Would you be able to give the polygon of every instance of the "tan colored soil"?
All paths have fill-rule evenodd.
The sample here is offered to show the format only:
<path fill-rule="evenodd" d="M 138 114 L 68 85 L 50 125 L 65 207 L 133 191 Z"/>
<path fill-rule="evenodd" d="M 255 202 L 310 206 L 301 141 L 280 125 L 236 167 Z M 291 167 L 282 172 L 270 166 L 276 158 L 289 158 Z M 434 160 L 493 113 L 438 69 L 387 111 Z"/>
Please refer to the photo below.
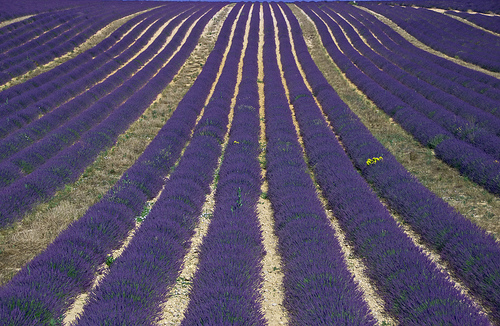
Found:
<path fill-rule="evenodd" d="M 263 180 L 261 187 L 262 196 L 258 203 L 257 208 L 258 216 L 262 233 L 265 255 L 262 262 L 263 266 L 262 273 L 263 280 L 261 290 L 261 308 L 268 325 L 272 326 L 288 324 L 287 312 L 283 305 L 284 297 L 284 293 L 282 265 L 281 258 L 278 253 L 278 239 L 274 232 L 274 213 L 272 209 L 271 204 L 266 195 L 268 190 L 268 183 L 265 178 L 266 176 L 266 171 L 264 166 L 262 166 L 261 173 Z M 266 142 L 265 131 L 265 97 L 263 80 L 264 80 L 263 50 L 264 42 L 264 21 L 263 8 L 261 7 L 260 12 L 258 65 L 259 65 L 258 81 L 260 114 L 260 129 L 261 127 L 260 142 L 262 151 L 260 157 L 261 162 L 265 162 L 266 158 L 265 146 Z"/>
<path fill-rule="evenodd" d="M 14 23 L 27 19 L 35 15 L 27 15 L 25 16 L 20 17 L 13 19 L 4 21 L 0 23 L 0 28 L 1 28 Z"/>

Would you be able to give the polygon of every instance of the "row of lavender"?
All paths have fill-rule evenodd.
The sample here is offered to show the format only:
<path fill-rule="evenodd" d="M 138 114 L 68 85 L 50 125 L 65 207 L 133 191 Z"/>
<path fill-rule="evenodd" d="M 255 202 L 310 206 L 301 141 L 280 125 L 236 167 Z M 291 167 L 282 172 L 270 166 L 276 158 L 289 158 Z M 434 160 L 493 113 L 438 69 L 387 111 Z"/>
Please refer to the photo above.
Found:
<path fill-rule="evenodd" d="M 118 6 L 113 12 L 104 4 L 89 6 L 81 15 L 77 15 L 78 19 L 70 20 L 66 23 L 59 26 L 52 30 L 5 53 L 0 56 L 0 84 L 4 84 L 12 78 L 19 76 L 31 70 L 71 51 L 84 42 L 101 29 L 115 20 L 119 19 L 145 8 L 137 4 L 134 6 Z"/>
<path fill-rule="evenodd" d="M 76 180 L 83 171 L 104 148 L 113 144 L 121 132 L 125 131 L 129 124 L 136 120 L 174 76 L 192 51 L 210 15 L 206 15 L 207 7 L 201 7 L 184 22 L 167 46 L 153 57 L 146 67 L 136 72 L 139 62 L 131 62 L 132 69 L 128 69 L 125 76 L 132 77 L 106 96 L 106 88 L 101 89 L 102 99 L 94 103 L 81 114 L 64 121 L 58 113 L 62 110 L 71 113 L 71 109 L 79 109 L 82 101 L 71 102 L 56 109 L 54 115 L 45 115 L 42 124 L 43 128 L 35 128 L 35 135 L 49 128 L 45 125 L 55 124 L 57 128 L 42 139 L 14 155 L 18 166 L 9 161 L 2 162 L 10 178 L 18 179 L 2 189 L 0 194 L 2 198 L 1 223 L 5 225 L 20 217 L 35 204 L 50 197 L 56 189 L 69 182 Z M 182 45 L 182 40 L 195 21 L 205 14 L 198 22 Z M 111 79 L 109 84 L 102 83 L 96 86 L 117 86 L 120 80 L 118 75 L 118 81 Z M 144 51 L 141 55 L 152 57 L 156 52 L 152 51 Z M 15 173 L 22 167 L 27 175 Z M 156 46 L 160 47 L 164 40 L 159 40 Z M 175 50 L 179 51 L 172 57 Z M 18 135 L 24 135 L 21 130 Z M 91 97 L 96 93 L 89 93 Z M 168 64 L 163 66 L 168 59 Z"/>
<path fill-rule="evenodd" d="M 423 8 L 418 8 L 382 5 L 364 4 L 365 7 L 378 13 L 390 19 L 419 40 L 434 49 L 442 52 L 452 57 L 456 57 L 468 62 L 478 65 L 483 68 L 491 71 L 500 72 L 500 64 L 497 59 L 500 57 L 500 44 L 498 44 L 498 37 L 442 14 Z"/>
<path fill-rule="evenodd" d="M 388 200 L 391 208 L 397 211 L 411 227 L 422 237 L 425 242 L 440 253 L 443 259 L 449 263 L 454 272 L 484 303 L 491 311 L 493 318 L 499 320 L 500 297 L 492 293 L 499 293 L 500 285 L 500 251 L 494 239 L 457 212 L 418 182 L 375 138 L 334 92 L 311 61 L 303 43 L 302 50 L 298 50 L 298 57 L 309 81 L 333 129 L 341 139 L 345 149 L 357 168 L 368 182 L 373 186 L 379 195 Z M 300 6 L 315 21 L 321 36 L 326 36 L 327 31 L 307 5 Z M 297 25 L 291 30 L 295 31 L 295 42 L 300 45 L 303 40 Z M 383 156 L 383 161 L 370 165 L 365 164 L 369 158 Z"/>
<path fill-rule="evenodd" d="M 227 17 L 216 44 L 196 82 L 180 103 L 171 117 L 142 155 L 100 202 L 91 207 L 82 218 L 72 224 L 43 252 L 18 273 L 0 292 L 1 302 L 0 313 L 2 317 L 0 324 L 49 325 L 59 322 L 77 294 L 89 290 L 98 268 L 112 249 L 118 248 L 134 225 L 135 218 L 141 211 L 147 200 L 156 197 L 164 185 L 164 179 L 177 159 L 189 138 L 216 76 L 230 35 L 232 22 L 240 9 L 238 4 Z M 170 210 L 168 214 L 179 213 L 177 224 L 174 217 L 169 223 L 164 220 L 165 211 L 161 204 L 157 204 L 141 228 L 137 233 L 137 239 L 152 240 L 151 234 L 156 234 L 155 246 L 147 251 L 139 251 L 140 256 L 148 255 L 148 262 L 135 269 L 141 276 L 139 281 L 144 289 L 148 280 L 143 269 L 148 266 L 154 271 L 156 266 L 149 263 L 157 261 L 170 264 L 172 256 L 164 257 L 173 247 L 158 251 L 150 250 L 169 243 L 160 240 L 170 233 L 175 241 L 175 231 L 187 236 L 194 223 L 183 219 L 184 214 L 194 209 L 188 203 L 203 201 L 204 197 L 196 183 L 203 181 L 205 193 L 216 163 L 208 164 L 203 154 L 209 148 L 199 149 L 200 143 L 211 140 L 204 131 L 210 127 L 210 123 L 197 127 L 198 145 L 192 145 L 193 149 L 186 152 L 184 168 L 177 167 L 176 177 L 171 178 L 173 187 L 167 187 L 159 202 L 164 200 Z M 135 304 L 122 306 L 130 313 L 121 316 L 134 324 L 140 324 L 155 317 L 146 315 L 158 309 L 143 301 L 147 309 L 139 315 L 145 319 L 134 319 L 134 313 L 131 309 Z M 197 193 L 188 192 L 189 197 L 184 197 L 180 194 L 171 192 L 180 191 L 189 182 L 198 189 Z M 136 239 L 126 251 L 133 257 L 142 242 Z M 205 24 L 223 4 L 213 4 L 212 9 L 206 16 Z M 186 247 L 186 243 L 170 244 L 176 248 Z M 100 311 L 109 317 L 114 318 L 112 311 Z M 141 297 L 146 299 L 151 292 L 141 292 Z M 120 264 L 117 260 L 115 270 L 119 271 Z M 157 271 L 159 277 L 165 277 L 162 271 Z M 152 279 L 154 286 L 158 285 L 158 279 Z M 178 228 L 179 224 L 184 225 L 184 231 Z M 83 318 L 92 321 L 92 316 L 87 316 Z M 211 155 L 213 162 L 219 156 Z M 222 83 L 219 88 L 225 89 L 226 85 Z M 200 168 L 207 172 L 198 174 Z"/>
<path fill-rule="evenodd" d="M 493 193 L 500 193 L 500 167 L 495 158 L 476 146 L 485 148 L 485 143 L 474 141 L 475 132 L 480 128 L 470 123 L 464 122 L 459 124 L 460 120 L 445 109 L 440 107 L 424 98 L 379 69 L 369 60 L 361 55 L 350 43 L 337 23 L 331 17 L 337 15 L 327 7 L 320 9 L 312 5 L 315 14 L 310 15 L 319 29 L 322 41 L 328 52 L 339 68 L 346 74 L 348 78 L 385 112 L 395 119 L 399 124 L 417 140 L 424 145 L 434 148 L 437 156 L 451 166 L 455 167 L 463 174 Z M 489 139 L 488 144 L 494 144 L 497 137 L 480 131 L 484 139 Z M 467 142 L 454 136 L 453 132 L 461 135 L 462 130 L 466 130 L 465 134 Z M 332 39 L 329 30 L 333 34 L 343 52 L 339 50 Z M 430 105 L 434 110 L 428 110 Z M 342 10 L 339 4 L 337 9 Z M 443 123 L 447 128 L 443 127 Z"/>
<path fill-rule="evenodd" d="M 354 250 L 366 263 L 366 273 L 377 286 L 380 294 L 385 302 L 387 311 L 394 315 L 399 322 L 406 325 L 423 325 L 438 324 L 444 321 L 461 320 L 463 325 L 488 325 L 487 319 L 479 314 L 470 301 L 463 296 L 447 279 L 446 275 L 435 268 L 434 264 L 417 248 L 413 242 L 401 229 L 366 181 L 360 175 L 331 130 L 324 120 L 322 112 L 302 79 L 292 53 L 291 43 L 295 44 L 296 51 L 301 58 L 301 64 L 308 73 L 308 79 L 313 81 L 315 92 L 332 107 L 345 106 L 321 74 L 310 57 L 298 23 L 289 8 L 282 6 L 292 27 L 293 41 L 288 38 L 288 28 L 283 19 L 279 20 L 282 60 L 286 78 L 295 113 L 304 143 L 305 151 L 322 191 Z M 385 164 L 388 158 L 383 161 L 374 165 Z"/>
<path fill-rule="evenodd" d="M 482 14 L 474 14 L 466 12 L 447 11 L 444 13 L 451 15 L 460 17 L 479 26 L 496 33 L 500 33 L 500 17 L 496 16 L 489 16 Z"/>

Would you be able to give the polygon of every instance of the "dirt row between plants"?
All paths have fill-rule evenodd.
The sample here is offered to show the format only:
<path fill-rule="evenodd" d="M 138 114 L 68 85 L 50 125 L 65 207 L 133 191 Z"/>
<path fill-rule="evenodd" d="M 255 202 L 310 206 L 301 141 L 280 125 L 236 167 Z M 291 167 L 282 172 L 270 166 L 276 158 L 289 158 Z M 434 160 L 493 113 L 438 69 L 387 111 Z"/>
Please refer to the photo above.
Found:
<path fill-rule="evenodd" d="M 264 44 L 264 14 L 262 5 L 260 9 L 259 42 L 258 62 L 259 68 L 258 79 L 259 101 L 260 109 L 260 124 L 261 132 L 260 136 L 261 152 L 260 163 L 261 161 L 261 173 L 263 180 L 261 187 L 261 198 L 258 203 L 257 209 L 262 233 L 263 242 L 266 253 L 262 261 L 263 265 L 262 275 L 263 281 L 261 292 L 262 301 L 261 308 L 266 320 L 270 326 L 288 324 L 288 314 L 283 305 L 284 297 L 284 293 L 282 263 L 281 257 L 278 253 L 278 239 L 274 232 L 274 214 L 271 203 L 267 197 L 268 187 L 268 183 L 266 179 L 266 140 L 265 111 L 264 72 L 263 50 Z"/>
<path fill-rule="evenodd" d="M 173 112 L 184 95 L 194 82 L 214 45 L 216 37 L 226 16 L 226 11 L 220 11 L 210 22 L 205 29 L 196 47 L 179 72 L 165 89 L 161 95 L 127 131 L 119 137 L 117 142 L 114 146 L 100 154 L 94 163 L 86 169 L 82 176 L 76 182 L 66 185 L 65 189 L 58 191 L 51 200 L 38 206 L 20 221 L 0 230 L 0 285 L 5 284 L 24 265 L 46 248 L 71 222 L 80 218 L 91 205 L 95 204 L 139 157 Z"/>
<path fill-rule="evenodd" d="M 19 17 L 9 20 L 4 21 L 0 23 L 0 28 L 4 27 L 17 22 L 22 21 L 31 17 L 35 15 L 25 15 L 27 16 L 23 16 Z"/>

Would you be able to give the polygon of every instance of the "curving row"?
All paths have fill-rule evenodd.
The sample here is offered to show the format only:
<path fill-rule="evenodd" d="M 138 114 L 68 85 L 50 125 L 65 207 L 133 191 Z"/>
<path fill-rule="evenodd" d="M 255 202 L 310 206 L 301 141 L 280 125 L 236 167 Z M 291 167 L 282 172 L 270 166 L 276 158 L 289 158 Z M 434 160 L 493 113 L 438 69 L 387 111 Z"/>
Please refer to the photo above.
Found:
<path fill-rule="evenodd" d="M 420 69 L 418 65 L 412 63 L 415 54 L 408 53 L 406 57 L 401 56 L 395 51 L 388 50 L 386 47 L 400 48 L 378 29 L 374 27 L 374 36 L 371 30 L 365 27 L 359 20 L 368 23 L 361 14 L 369 15 L 363 11 L 348 5 L 336 6 L 337 12 L 350 24 L 354 26 L 357 30 L 355 35 L 352 29 L 346 28 L 351 42 L 356 43 L 356 48 L 364 54 L 382 70 L 386 72 L 406 86 L 417 91 L 426 98 L 452 112 L 466 120 L 497 135 L 500 127 L 500 102 L 489 98 L 485 95 L 467 88 L 458 83 L 441 77 L 430 71 Z M 367 41 L 372 50 L 365 48 L 368 46 L 356 35 L 362 35 Z M 379 37 L 386 41 L 381 44 Z M 499 97 L 500 92 L 495 92 Z"/>
<path fill-rule="evenodd" d="M 50 115 L 42 116 L 63 105 L 71 108 L 68 114 L 75 115 L 88 107 L 88 102 L 94 103 L 132 76 L 134 72 L 142 67 L 144 62 L 148 62 L 155 53 L 161 48 L 162 44 L 182 17 L 174 21 L 163 32 L 163 37 L 146 49 L 145 47 L 152 37 L 165 22 L 171 19 L 173 15 L 179 14 L 180 8 L 173 8 L 169 7 L 164 10 L 156 10 L 155 13 L 138 24 L 121 40 L 113 46 L 90 61 L 83 63 L 71 71 L 63 74 L 52 80 L 12 98 L 1 107 L 1 115 L 5 115 L 0 121 L 0 139 L 8 135 L 7 139 L 0 141 L 0 147 L 3 154 L 0 158 L 2 160 L 12 154 L 12 150 L 20 150 L 19 142 L 29 142 L 28 138 L 35 139 L 43 135 L 34 134 L 33 130 L 41 129 L 37 125 Z M 138 56 L 142 51 L 146 53 L 136 58 L 136 62 L 128 63 L 134 56 Z M 27 128 L 22 128 L 36 119 L 40 119 Z M 63 115 L 60 119 L 67 120 L 69 115 Z M 22 129 L 16 133 L 8 134 L 18 129 Z M 24 132 L 27 136 L 18 136 Z"/>
<path fill-rule="evenodd" d="M 2 186 L 7 186 L 24 175 L 30 173 L 60 150 L 76 141 L 84 132 L 95 126 L 126 99 L 147 82 L 158 70 L 178 46 L 184 32 L 189 28 L 191 21 L 186 21 L 180 34 L 177 38 L 177 42 L 171 42 L 162 52 L 158 53 L 157 59 L 135 76 L 133 76 L 142 66 L 141 60 L 146 62 L 152 59 L 165 43 L 166 38 L 183 17 L 179 15 L 166 29 L 163 37 L 157 38 L 153 44 L 133 61 L 128 64 L 103 82 L 39 119 L 33 123 L 0 141 L 0 146 L 2 154 L 2 162 L 0 170 L 4 178 Z M 136 46 L 134 45 L 128 49 L 131 55 L 142 49 L 142 45 Z M 145 35 L 147 41 L 150 35 Z M 203 11 L 199 11 L 198 15 L 201 15 Z"/>
<path fill-rule="evenodd" d="M 456 320 L 460 320 L 462 325 L 489 325 L 488 319 L 481 315 L 469 299 L 464 296 L 413 242 L 400 227 L 353 164 L 324 119 L 321 109 L 317 105 L 313 96 L 300 76 L 292 51 L 292 41 L 297 52 L 302 54 L 302 66 L 309 64 L 313 66 L 307 68 L 311 80 L 325 87 L 318 89 L 314 84 L 318 97 L 330 99 L 330 106 L 336 107 L 345 105 L 326 82 L 310 57 L 298 23 L 288 7 L 282 6 L 292 26 L 293 41 L 288 38 L 288 28 L 282 17 L 278 21 L 282 41 L 280 49 L 285 75 L 297 120 L 304 143 L 305 152 L 322 191 L 354 250 L 363 260 L 366 265 L 366 274 L 376 285 L 388 311 L 403 325 L 434 325 Z M 396 162 L 394 158 L 383 156 L 383 160 L 378 160 L 373 164 L 364 164 L 373 167 Z"/>
<path fill-rule="evenodd" d="M 78 8 L 78 7 L 82 8 L 92 5 L 96 3 L 95 1 L 84 1 L 73 3 L 62 2 L 58 0 L 53 0 L 45 1 L 41 2 L 33 0 L 19 0 L 14 2 L 10 1 L 2 1 L 2 6 L 0 9 L 0 22 L 2 22 L 24 16 L 48 12 L 59 11 L 65 9 Z"/>
<path fill-rule="evenodd" d="M 260 293 L 262 259 L 264 255 L 260 226 L 256 212 L 256 205 L 260 194 L 261 172 L 258 158 L 260 129 L 258 88 L 257 84 L 258 66 L 259 17 L 260 3 L 254 3 L 251 13 L 247 47 L 244 55 L 241 81 L 237 97 L 227 145 L 224 151 L 223 160 L 217 178 L 214 210 L 207 233 L 199 250 L 199 264 L 193 279 L 193 284 L 188 307 L 181 325 L 201 325 L 206 323 L 214 325 L 264 325 L 263 314 L 260 310 Z M 236 52 L 233 61 L 238 61 L 240 55 Z"/>
<path fill-rule="evenodd" d="M 315 96 L 320 103 L 334 131 L 340 138 L 344 148 L 356 167 L 377 192 L 377 194 L 387 200 L 391 208 L 395 210 L 414 231 L 419 234 L 428 245 L 438 252 L 451 268 L 454 275 L 463 281 L 491 312 L 493 319 L 500 320 L 500 275 L 500 248 L 494 238 L 468 220 L 417 181 L 369 131 L 358 118 L 338 96 L 313 63 L 305 45 L 297 21 L 290 15 L 298 59 L 314 92 Z M 384 160 L 368 165 L 366 160 L 381 156 Z M 307 7 L 302 7 L 309 14 Z"/>
<path fill-rule="evenodd" d="M 357 32 L 340 15 L 347 15 L 343 8 L 350 5 L 340 6 L 335 6 L 336 12 L 323 8 L 323 12 L 327 13 L 340 28 L 333 28 L 335 37 L 341 49 L 352 61 L 361 70 L 385 89 L 398 97 L 404 102 L 425 115 L 452 134 L 456 138 L 467 142 L 482 150 L 496 159 L 500 159 L 500 118 L 464 102 L 434 86 L 428 84 L 417 77 L 407 73 L 389 60 L 381 56 L 365 44 Z M 342 30 L 349 39 L 340 36 Z M 500 103 L 496 103 L 497 108 Z"/>
<path fill-rule="evenodd" d="M 451 15 L 457 16 L 475 24 L 486 29 L 496 33 L 500 33 L 500 17 L 496 16 L 489 16 L 481 14 L 474 14 L 466 12 L 447 11 L 444 13 Z"/>
<path fill-rule="evenodd" d="M 107 255 L 114 249 L 119 247 L 135 224 L 135 217 L 139 215 L 147 201 L 157 196 L 164 184 L 167 176 L 190 137 L 193 129 L 218 72 L 230 35 L 232 24 L 241 5 L 237 5 L 228 16 L 213 49 L 197 79 L 172 115 L 140 157 L 104 197 L 94 205 L 77 221 L 71 224 L 45 251 L 30 262 L 7 284 L 0 289 L 0 316 L 9 316 L 1 320 L 0 325 L 16 324 L 29 325 L 50 325 L 61 321 L 65 312 L 79 293 L 90 290 L 93 281 L 100 265 L 105 262 Z M 225 5 L 214 3 L 207 19 Z M 154 226 L 160 224 L 159 230 L 166 230 L 161 226 L 165 222 L 158 223 L 148 216 Z M 182 198 L 173 199 L 177 204 L 183 205 Z M 101 311 L 103 315 L 111 311 Z M 159 252 L 160 257 L 166 252 Z"/>
<path fill-rule="evenodd" d="M 278 252 L 282 261 L 284 296 L 283 303 L 288 312 L 288 317 L 290 325 L 374 325 L 375 323 L 347 267 L 339 244 L 322 205 L 317 196 L 314 184 L 310 177 L 300 144 L 298 140 L 276 57 L 281 51 L 277 51 L 275 40 L 275 33 L 270 5 L 264 2 L 264 47 L 263 52 L 264 68 L 265 118 L 266 131 L 266 177 L 269 183 L 268 196 L 274 212 L 274 231 L 278 239 Z M 276 6 L 273 7 L 274 14 L 277 14 Z"/>
<path fill-rule="evenodd" d="M 136 25 L 152 12 L 147 12 L 130 19 L 117 29 L 109 36 L 95 46 L 78 55 L 74 58 L 63 63 L 46 72 L 32 78 L 20 84 L 12 86 L 9 88 L 0 92 L 0 105 L 4 106 L 10 102 L 13 98 L 38 87 L 53 80 L 66 73 L 71 73 L 74 69 L 91 60 L 95 57 L 106 52 L 111 47 L 128 33 L 130 29 Z M 113 55 L 117 55 L 125 49 L 122 49 Z M 0 112 L 3 117 L 3 108 Z"/>
<path fill-rule="evenodd" d="M 27 175 L 43 163 L 42 158 L 46 159 L 65 146 L 69 146 L 75 141 L 86 131 L 96 125 L 126 99 L 143 86 L 163 65 L 163 60 L 167 60 L 179 45 L 191 22 L 204 12 L 200 11 L 192 17 L 190 21 L 186 21 L 176 36 L 176 41 L 170 43 L 160 52 L 172 30 L 183 20 L 185 16 L 194 12 L 189 10 L 182 15 L 178 15 L 163 31 L 162 37 L 156 38 L 150 47 L 139 53 L 156 31 L 150 28 L 140 39 L 115 59 L 125 60 L 134 55 L 139 54 L 134 60 L 121 67 L 114 59 L 107 65 L 76 82 L 66 86 L 52 94 L 52 98 L 64 99 L 61 93 L 70 98 L 75 95 L 71 100 L 59 106 L 55 103 L 49 103 L 55 109 L 27 126 L 16 131 L 0 141 L 0 158 L 1 164 L 0 171 L 5 171 L 5 166 L 18 167 L 17 179 L 14 175 L 1 183 L 0 187 L 5 186 L 19 178 L 23 172 Z M 158 21 L 157 29 L 172 17 L 163 13 L 166 17 Z M 67 134 L 69 129 L 73 135 L 66 136 L 58 149 L 57 144 L 61 136 Z M 104 81 L 92 87 L 94 77 L 98 77 Z M 32 159 L 34 151 L 38 152 L 38 161 Z M 114 73 L 109 69 L 120 68 Z M 79 96 L 76 91 L 84 91 Z M 21 115 L 29 110 L 22 110 Z M 143 62 L 147 63 L 143 69 Z M 107 72 L 113 73 L 108 76 Z"/>
<path fill-rule="evenodd" d="M 193 135 L 179 163 L 164 186 L 160 196 L 123 253 L 112 265 L 108 274 L 91 295 L 88 304 L 77 321 L 77 325 L 94 325 L 98 324 L 119 325 L 153 325 L 161 310 L 160 303 L 164 300 L 170 288 L 174 285 L 182 266 L 183 259 L 187 252 L 206 197 L 210 191 L 210 184 L 213 180 L 218 160 L 222 152 L 222 142 L 227 132 L 229 109 L 235 88 L 239 57 L 243 43 L 244 30 L 250 6 L 246 4 L 243 8 L 236 26 L 225 64 L 210 101 L 205 108 L 203 115 L 194 130 Z M 239 11 L 242 5 L 237 5 L 231 11 Z M 233 23 L 230 19 L 224 23 Z"/>
<path fill-rule="evenodd" d="M 383 76 L 381 71 L 376 68 L 369 66 L 369 60 L 360 56 L 358 52 L 350 51 L 356 56 L 358 61 L 368 66 L 368 70 L 374 71 L 372 76 L 377 77 L 376 81 L 368 76 L 355 65 L 352 60 L 338 49 L 331 37 L 329 28 L 336 33 L 335 37 L 341 41 L 343 36 L 338 27 L 323 10 L 311 4 L 301 3 L 300 7 L 311 17 L 317 28 L 323 44 L 333 60 L 352 82 L 372 100 L 376 105 L 390 116 L 418 141 L 424 145 L 433 148 L 438 158 L 455 168 L 461 173 L 491 192 L 496 194 L 500 193 L 500 165 L 494 158 L 483 151 L 460 139 L 455 138 L 452 133 L 436 123 L 427 116 L 411 107 L 395 95 L 386 90 L 377 83 L 385 78 L 388 83 L 387 78 Z M 343 44 L 347 50 L 349 43 L 344 37 Z M 446 120 L 453 125 L 453 120 Z M 466 130 L 474 130 L 472 127 Z M 427 112 L 432 116 L 432 112 Z"/>
<path fill-rule="evenodd" d="M 466 12 L 469 11 L 473 11 L 485 13 L 491 12 L 495 13 L 500 14 L 500 4 L 495 0 L 483 0 L 471 2 L 466 2 L 459 0 L 420 0 L 418 4 L 419 7 L 430 8 L 439 8 L 449 10 L 449 9 L 458 10 Z M 388 1 L 387 4 L 392 5 L 396 5 L 405 6 L 409 3 L 405 1 Z"/>
<path fill-rule="evenodd" d="M 446 59 L 430 53 L 415 46 L 408 41 L 398 33 L 385 24 L 383 24 L 371 14 L 363 14 L 364 17 L 377 24 L 397 45 L 398 46 L 390 48 L 394 51 L 404 56 L 410 55 L 412 61 L 424 69 L 437 74 L 445 78 L 456 82 L 465 87 L 473 89 L 475 91 L 497 100 L 500 99 L 498 92 L 500 89 L 500 81 L 494 77 L 483 73 L 476 70 L 470 69 Z M 491 93 L 493 87 L 496 93 Z"/>
<path fill-rule="evenodd" d="M 33 39 L 38 37 L 46 32 L 51 30 L 56 27 L 67 22 L 77 16 L 77 12 L 70 10 L 61 10 L 60 12 L 52 13 L 46 13 L 34 16 L 24 20 L 0 28 L 0 53 L 3 53 L 13 48 L 21 45 Z"/>
<path fill-rule="evenodd" d="M 500 71 L 500 64 L 497 60 L 500 55 L 500 44 L 498 44 L 498 37 L 482 30 L 476 28 L 440 13 L 435 12 L 424 8 L 418 8 L 382 5 L 364 4 L 363 6 L 380 14 L 388 18 L 422 42 L 434 49 L 449 55 L 477 65 L 488 70 L 498 72 Z"/>
<path fill-rule="evenodd" d="M 23 61 L 28 59 L 32 56 L 43 52 L 47 49 L 51 49 L 58 45 L 59 45 L 59 40 L 66 40 L 74 36 L 85 28 L 89 26 L 90 21 L 89 16 L 96 16 L 98 20 L 100 15 L 103 15 L 102 8 L 97 8 L 93 5 L 84 12 L 77 12 L 72 15 L 67 17 L 65 21 L 51 28 L 46 30 L 32 39 L 11 49 L 10 50 L 0 54 L 0 69 L 4 71 L 13 66 L 18 64 Z"/>
<path fill-rule="evenodd" d="M 103 149 L 113 144 L 120 133 L 124 132 L 129 125 L 138 118 L 147 107 L 151 104 L 166 85 L 170 82 L 194 48 L 205 25 L 213 14 L 213 11 L 199 18 L 211 6 L 206 6 L 186 20 L 167 47 L 148 64 L 148 69 L 142 69 L 116 91 L 106 96 L 105 101 L 101 101 L 92 106 L 92 110 L 84 112 L 87 118 L 79 117 L 74 118 L 57 130 L 59 132 L 36 143 L 38 151 L 30 151 L 24 152 L 27 156 L 23 162 L 33 165 L 42 164 L 38 169 L 14 182 L 0 191 L 0 225 L 6 225 L 19 218 L 35 204 L 48 198 L 60 187 L 69 182 L 76 180 L 83 171 Z M 192 30 L 174 56 L 163 66 L 181 42 L 184 34 L 190 27 Z M 47 150 L 52 155 L 49 159 L 45 158 L 43 150 Z M 67 139 L 73 140 L 79 140 L 70 145 Z M 63 149 L 56 152 L 57 147 Z M 112 105 L 114 110 L 108 110 Z M 197 18 L 197 23 L 192 25 Z M 103 110 L 107 115 L 102 115 Z"/>
<path fill-rule="evenodd" d="M 428 58 L 421 57 L 416 47 L 412 48 L 410 43 L 402 38 L 400 35 L 371 15 L 355 8 L 350 6 L 344 6 L 343 11 L 347 11 L 349 15 L 343 17 L 348 19 L 350 23 L 355 24 L 360 33 L 365 37 L 372 48 L 378 53 L 394 63 L 407 72 L 425 81 L 431 85 L 439 88 L 445 92 L 451 94 L 472 105 L 496 116 L 500 118 L 500 90 L 489 87 L 483 84 L 478 85 L 471 80 L 464 80 L 459 78 L 458 73 L 455 77 L 450 74 L 443 74 L 439 72 L 443 68 L 435 64 Z M 406 43 L 408 49 L 395 41 L 399 39 L 400 43 Z"/>
<path fill-rule="evenodd" d="M 463 102 L 421 81 L 416 77 L 407 74 L 399 68 L 377 54 L 366 45 L 352 27 L 331 10 L 323 9 L 334 22 L 343 28 L 350 38 L 343 38 L 341 29 L 330 24 L 336 38 L 342 50 L 361 70 L 385 89 L 398 97 L 413 108 L 423 113 L 430 119 L 435 122 L 457 138 L 470 143 L 497 159 L 500 155 L 500 139 L 495 135 L 499 132 L 500 120 L 496 117 Z M 350 46 L 352 42 L 356 47 Z M 341 11 L 341 8 L 336 8 Z"/>
<path fill-rule="evenodd" d="M 13 57 L 9 56 L 3 59 L 0 63 L 0 84 L 4 84 L 12 78 L 18 76 L 49 62 L 55 58 L 63 55 L 71 51 L 76 47 L 80 45 L 99 30 L 113 21 L 134 13 L 143 8 L 139 3 L 134 6 L 119 6 L 116 10 L 110 11 L 106 4 L 89 6 L 86 14 L 96 16 L 93 20 L 84 14 L 81 18 L 83 20 L 65 32 L 60 34 L 48 33 L 43 34 L 40 38 L 54 36 L 52 40 L 44 43 L 38 44 L 36 39 L 31 42 L 26 43 L 26 47 L 22 46 L 23 52 Z M 17 51 L 15 48 L 10 51 Z M 71 22 L 66 23 L 71 25 Z"/>

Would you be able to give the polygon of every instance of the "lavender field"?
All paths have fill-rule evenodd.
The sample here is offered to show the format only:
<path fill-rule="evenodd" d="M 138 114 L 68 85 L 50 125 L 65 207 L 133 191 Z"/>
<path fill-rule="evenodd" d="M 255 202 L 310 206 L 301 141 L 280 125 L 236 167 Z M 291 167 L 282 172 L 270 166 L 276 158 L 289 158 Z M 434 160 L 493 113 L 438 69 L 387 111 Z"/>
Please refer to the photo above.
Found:
<path fill-rule="evenodd" d="M 0 1 L 0 325 L 500 325 L 500 5 L 494 1 L 462 2 L 451 0 L 328 2 L 69 1 Z"/>

